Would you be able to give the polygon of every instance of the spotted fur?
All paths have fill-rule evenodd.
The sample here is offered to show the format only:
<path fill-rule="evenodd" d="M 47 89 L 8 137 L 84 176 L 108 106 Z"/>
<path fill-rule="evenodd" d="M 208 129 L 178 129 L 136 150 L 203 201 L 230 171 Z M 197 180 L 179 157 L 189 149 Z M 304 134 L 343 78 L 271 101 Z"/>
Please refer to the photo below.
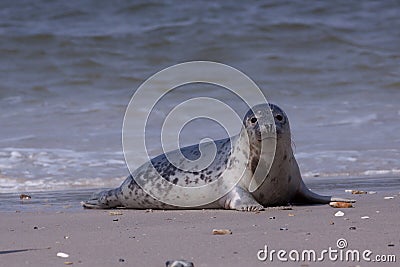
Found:
<path fill-rule="evenodd" d="M 221 208 L 248 211 L 254 211 L 261 210 L 268 206 L 280 206 L 295 203 L 324 204 L 333 201 L 355 202 L 351 200 L 318 195 L 310 191 L 305 185 L 301 177 L 300 172 L 291 147 L 291 136 L 288 118 L 282 109 L 272 104 L 261 104 L 250 109 L 244 118 L 242 130 L 238 135 L 228 138 L 214 141 L 217 151 L 216 157 L 210 166 L 202 170 L 197 170 L 197 166 L 191 168 L 178 168 L 168 161 L 167 156 L 175 157 L 180 152 L 189 159 L 194 160 L 200 156 L 199 144 L 182 148 L 178 150 L 159 155 L 135 170 L 118 188 L 104 191 L 93 195 L 91 199 L 81 204 L 86 208 L 98 208 L 103 209 L 121 207 L 137 209 L 180 209 L 181 207 L 172 206 L 155 199 L 147 193 L 137 184 L 136 180 L 146 181 L 150 187 L 167 197 L 170 189 L 162 191 L 158 178 L 159 174 L 167 181 L 175 185 L 194 187 L 208 184 L 221 178 L 225 170 L 237 170 L 241 164 L 246 164 L 242 179 L 229 193 L 212 203 L 196 208 Z M 272 112 L 274 119 L 276 134 L 276 146 L 275 155 L 272 159 L 268 156 L 262 154 L 261 147 L 263 131 L 271 130 L 270 125 L 264 125 L 265 118 Z M 249 182 L 254 176 L 259 175 L 256 169 L 267 165 L 273 159 L 271 167 L 260 187 L 253 192 L 249 193 Z M 242 158 L 248 158 L 248 162 L 242 162 Z"/>

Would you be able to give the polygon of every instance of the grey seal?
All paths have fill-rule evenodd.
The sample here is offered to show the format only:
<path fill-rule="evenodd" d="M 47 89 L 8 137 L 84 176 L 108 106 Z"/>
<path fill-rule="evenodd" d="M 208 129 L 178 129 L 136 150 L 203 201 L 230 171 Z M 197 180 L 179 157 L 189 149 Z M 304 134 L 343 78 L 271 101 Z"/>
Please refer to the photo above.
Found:
<path fill-rule="evenodd" d="M 291 204 L 327 204 L 332 201 L 345 202 L 356 202 L 353 200 L 329 196 L 319 195 L 309 190 L 302 179 L 299 168 L 293 153 L 291 134 L 288 117 L 281 108 L 273 104 L 259 104 L 250 109 L 244 117 L 242 129 L 238 135 L 232 137 L 211 142 L 215 144 L 217 151 L 214 162 L 206 168 L 200 171 L 181 170 L 167 160 L 180 152 L 187 158 L 196 158 L 199 154 L 199 145 L 189 146 L 157 156 L 134 171 L 118 188 L 104 191 L 93 195 L 91 199 L 82 203 L 84 208 L 91 208 L 104 209 L 122 207 L 136 209 L 179 209 L 186 208 L 167 204 L 154 198 L 139 186 L 136 179 L 145 179 L 151 187 L 159 187 L 159 174 L 164 179 L 172 184 L 186 186 L 202 186 L 217 180 L 228 168 L 230 175 L 235 174 L 236 168 L 239 172 L 239 164 L 245 164 L 245 170 L 240 181 L 226 194 L 210 204 L 199 206 L 194 208 L 210 208 L 215 209 L 220 208 L 245 211 L 255 211 L 262 210 L 266 207 L 277 206 L 283 206 Z M 263 118 L 272 113 L 274 119 L 276 135 L 276 142 L 275 153 L 272 163 L 268 172 L 257 172 L 257 166 L 264 166 L 268 160 L 269 155 L 262 155 L 261 148 L 263 131 L 266 131 L 268 125 L 263 125 Z M 261 184 L 254 190 L 249 191 L 249 181 L 259 174 L 263 175 Z M 250 153 L 246 162 L 239 160 L 239 153 Z M 164 194 L 168 197 L 169 190 L 165 190 Z M 175 196 L 182 199 L 186 196 Z"/>

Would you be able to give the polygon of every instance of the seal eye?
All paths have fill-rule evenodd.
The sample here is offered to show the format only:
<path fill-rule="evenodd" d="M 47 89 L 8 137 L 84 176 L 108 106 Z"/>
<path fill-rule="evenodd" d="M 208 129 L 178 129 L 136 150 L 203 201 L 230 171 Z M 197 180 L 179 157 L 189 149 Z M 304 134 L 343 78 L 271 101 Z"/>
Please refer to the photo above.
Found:
<path fill-rule="evenodd" d="M 251 120 L 251 123 L 256 123 L 257 122 L 257 118 L 256 117 L 252 117 L 254 118 L 251 118 L 250 122 Z"/>
<path fill-rule="evenodd" d="M 278 115 L 277 114 L 275 118 L 279 121 L 282 121 L 283 120 L 283 116 L 279 114 Z"/>

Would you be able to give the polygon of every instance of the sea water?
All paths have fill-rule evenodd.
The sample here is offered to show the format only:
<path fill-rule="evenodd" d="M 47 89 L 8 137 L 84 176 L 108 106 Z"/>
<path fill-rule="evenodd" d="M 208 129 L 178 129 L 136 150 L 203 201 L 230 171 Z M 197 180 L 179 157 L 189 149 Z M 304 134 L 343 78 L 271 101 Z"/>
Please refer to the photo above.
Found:
<path fill-rule="evenodd" d="M 171 65 L 194 60 L 210 60 L 230 65 L 243 72 L 256 82 L 270 102 L 276 103 L 286 111 L 291 123 L 293 145 L 304 179 L 339 177 L 351 183 L 360 178 L 371 180 L 370 187 L 386 185 L 389 189 L 400 185 L 400 4 L 396 1 L 288 1 L 248 2 L 226 1 L 218 3 L 211 1 L 137 1 L 133 3 L 122 1 L 5 1 L 0 4 L 0 195 L 5 199 L 20 192 L 66 190 L 73 192 L 94 188 L 118 186 L 129 173 L 124 160 L 121 137 L 125 109 L 138 87 L 150 76 Z M 176 100 L 202 96 L 217 98 L 233 106 L 237 104 L 235 99 L 221 89 L 198 85 L 180 89 L 176 95 L 165 100 L 164 107 L 176 106 Z M 218 127 L 210 127 L 206 122 L 199 120 L 182 132 L 182 145 L 197 143 L 205 135 L 217 138 L 225 137 Z M 157 142 L 150 142 L 149 151 L 153 156 L 162 151 Z M 148 130 L 149 137 L 157 140 L 159 128 L 155 127 Z M 137 166 L 146 161 L 149 155 L 137 155 Z M 167 109 L 160 108 L 156 111 L 163 117 Z M 167 133 L 167 139 L 174 140 L 176 133 Z M 219 106 L 211 106 L 212 112 L 219 112 Z M 193 106 L 200 112 L 205 107 Z"/>

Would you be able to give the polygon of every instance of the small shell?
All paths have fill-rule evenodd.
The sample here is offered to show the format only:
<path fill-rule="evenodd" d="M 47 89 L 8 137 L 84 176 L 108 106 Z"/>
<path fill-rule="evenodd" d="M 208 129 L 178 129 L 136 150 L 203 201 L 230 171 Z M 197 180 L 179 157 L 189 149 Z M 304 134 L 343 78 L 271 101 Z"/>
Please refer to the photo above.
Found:
<path fill-rule="evenodd" d="M 194 267 L 194 264 L 191 262 L 184 260 L 168 260 L 166 263 L 166 267 Z"/>
<path fill-rule="evenodd" d="M 394 198 L 393 196 L 387 196 L 389 197 L 384 197 L 385 200 L 395 199 Z"/>
<path fill-rule="evenodd" d="M 67 265 L 73 265 L 73 262 L 65 261 L 64 264 Z"/>
<path fill-rule="evenodd" d="M 365 194 L 369 193 L 367 191 L 357 190 L 346 189 L 345 191 L 346 193 L 357 194 Z"/>
<path fill-rule="evenodd" d="M 350 203 L 344 202 L 330 202 L 329 205 L 334 208 L 351 208 L 354 206 Z"/>
<path fill-rule="evenodd" d="M 366 194 L 369 192 L 358 190 L 352 190 L 351 193 L 354 194 Z"/>
<path fill-rule="evenodd" d="M 62 252 L 58 252 L 57 255 L 59 257 L 63 258 L 67 258 L 70 256 L 67 254 Z"/>
<path fill-rule="evenodd" d="M 228 235 L 232 234 L 232 231 L 228 229 L 213 229 L 212 232 L 213 235 Z"/>
<path fill-rule="evenodd" d="M 343 217 L 344 216 L 344 212 L 341 211 L 337 211 L 339 212 L 336 212 L 334 216 L 337 217 Z"/>

